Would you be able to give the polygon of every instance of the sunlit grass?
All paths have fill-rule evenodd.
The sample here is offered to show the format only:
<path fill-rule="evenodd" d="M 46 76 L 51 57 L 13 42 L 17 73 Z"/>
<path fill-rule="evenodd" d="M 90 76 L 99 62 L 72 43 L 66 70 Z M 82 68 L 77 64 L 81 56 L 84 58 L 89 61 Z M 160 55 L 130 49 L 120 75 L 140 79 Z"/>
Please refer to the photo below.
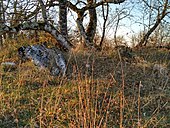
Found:
<path fill-rule="evenodd" d="M 108 53 L 104 51 L 92 53 L 83 51 L 77 51 L 71 55 L 68 66 L 67 77 L 59 78 L 50 76 L 48 71 L 40 70 L 30 62 L 20 64 L 17 57 L 17 49 L 28 41 L 19 40 L 20 44 L 14 41 L 9 42 L 0 50 L 0 62 L 11 61 L 17 63 L 17 67 L 11 70 L 4 70 L 4 68 L 1 64 L 0 71 L 0 127 L 4 128 L 17 127 L 44 128 L 48 127 L 49 128 L 56 127 L 63 128 L 68 127 L 72 128 L 77 127 L 92 127 L 90 128 L 98 127 L 102 128 L 107 127 L 107 128 L 114 127 L 142 127 L 140 128 L 156 127 L 167 128 L 170 124 L 170 112 L 169 104 L 170 88 L 169 73 L 167 76 L 161 75 L 159 70 L 153 71 L 154 64 L 158 64 L 165 65 L 168 72 L 170 65 L 168 58 L 169 58 L 169 51 L 157 49 L 144 49 L 140 51 L 138 50 L 133 51 L 135 55 L 134 59 L 130 60 L 129 62 L 124 59 L 119 57 L 117 51 L 109 50 Z"/>

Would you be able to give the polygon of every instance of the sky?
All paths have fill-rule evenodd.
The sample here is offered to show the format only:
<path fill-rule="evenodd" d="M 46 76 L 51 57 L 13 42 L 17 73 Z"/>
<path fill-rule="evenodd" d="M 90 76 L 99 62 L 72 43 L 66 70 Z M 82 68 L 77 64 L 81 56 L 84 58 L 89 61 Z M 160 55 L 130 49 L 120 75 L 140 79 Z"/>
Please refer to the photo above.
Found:
<path fill-rule="evenodd" d="M 119 26 L 117 31 L 117 35 L 120 36 L 124 36 L 124 38 L 128 41 L 130 41 L 132 36 L 133 35 L 138 33 L 142 30 L 142 26 L 134 21 L 138 20 L 139 14 L 140 16 L 138 9 L 135 4 L 131 3 L 128 1 L 127 1 L 123 3 L 119 5 L 120 4 L 109 4 L 109 14 L 108 24 L 106 32 L 106 37 L 110 39 L 114 37 L 114 33 L 117 20 L 117 16 L 115 19 L 115 13 L 116 9 L 118 11 L 123 10 L 123 12 L 127 14 L 130 10 L 130 16 L 129 16 L 125 18 L 120 21 Z M 68 26 L 71 26 L 74 30 L 76 27 L 76 20 L 77 16 L 76 13 L 72 12 L 68 14 Z M 102 35 L 103 17 L 99 16 L 102 14 L 101 11 L 101 7 L 98 7 L 97 10 L 98 19 L 97 24 L 98 22 L 98 26 L 97 28 L 100 35 Z M 86 25 L 87 24 L 89 19 L 87 18 L 85 18 L 84 21 L 84 25 Z M 121 17 L 125 16 L 123 15 L 119 16 Z"/>
<path fill-rule="evenodd" d="M 127 13 L 128 13 L 128 9 L 132 10 L 130 9 L 134 6 L 130 1 L 132 0 L 127 0 L 123 3 L 119 4 L 109 4 L 110 8 L 109 9 L 109 14 L 111 14 L 111 15 L 108 20 L 110 22 L 107 28 L 109 29 L 106 32 L 106 36 L 110 38 L 111 37 L 113 36 L 114 31 L 115 27 L 116 19 L 112 18 L 115 16 L 115 12 L 116 10 L 120 10 L 124 8 L 128 8 L 123 10 Z M 140 31 L 140 28 L 138 24 L 136 24 L 132 23 L 132 20 L 128 18 L 126 18 L 122 20 L 121 19 L 117 33 L 117 35 L 122 35 L 122 36 L 126 35 L 126 38 L 131 36 L 132 34 L 137 33 Z M 76 13 L 72 11 L 71 13 L 69 10 L 68 17 L 68 27 L 71 27 L 72 29 L 76 29 L 76 21 L 77 15 Z M 97 8 L 98 20 L 98 31 L 100 35 L 102 33 L 103 19 L 100 15 L 102 14 L 101 11 L 101 6 Z M 56 18 L 56 13 L 58 12 L 53 10 L 53 13 L 51 13 L 51 17 L 52 16 Z M 89 19 L 87 18 L 85 18 L 84 21 L 84 25 L 87 25 Z M 33 7 L 31 2 L 30 4 L 29 2 L 31 8 L 32 7 Z M 7 11 L 14 12 L 11 9 Z M 138 9 L 134 9 L 135 10 L 134 12 L 138 11 L 136 10 Z M 24 4 L 23 6 L 19 4 L 20 6 L 24 7 Z M 130 12 L 133 13 L 133 12 L 134 11 Z M 135 12 L 133 15 L 135 14 L 136 16 Z M 59 19 L 55 20 L 58 21 L 58 20 Z"/>
<path fill-rule="evenodd" d="M 117 31 L 117 35 L 120 36 L 124 36 L 124 38 L 128 41 L 130 41 L 132 36 L 132 35 L 136 34 L 136 36 L 139 32 L 144 30 L 144 26 L 141 24 L 143 23 L 142 18 L 143 13 L 144 13 L 142 9 L 140 11 L 140 6 L 142 5 L 140 2 L 140 5 L 135 3 L 137 2 L 134 0 L 126 0 L 126 1 L 120 4 L 109 4 L 109 18 L 107 24 L 108 22 L 106 33 L 106 37 L 109 38 L 113 38 L 114 36 L 115 28 L 117 20 L 117 17 L 114 16 L 118 13 L 116 11 L 120 12 L 120 10 L 124 10 L 123 11 L 122 15 L 119 16 L 123 18 L 124 14 L 128 14 L 130 11 L 130 15 L 128 17 L 124 18 L 120 21 L 119 26 Z M 77 14 L 74 12 L 69 10 L 68 17 L 68 28 L 76 29 L 77 27 L 76 22 Z M 101 16 L 101 6 L 97 8 L 98 22 L 97 29 L 99 34 L 101 35 L 102 33 L 103 19 Z M 58 10 L 53 11 L 53 13 L 50 12 L 51 16 L 55 17 L 57 22 L 58 20 L 58 16 L 57 12 Z M 89 19 L 85 17 L 84 20 L 84 26 L 86 26 L 88 22 Z M 31 2 L 30 5 L 31 6 L 32 6 Z M 146 22 L 147 20 L 143 21 Z"/>

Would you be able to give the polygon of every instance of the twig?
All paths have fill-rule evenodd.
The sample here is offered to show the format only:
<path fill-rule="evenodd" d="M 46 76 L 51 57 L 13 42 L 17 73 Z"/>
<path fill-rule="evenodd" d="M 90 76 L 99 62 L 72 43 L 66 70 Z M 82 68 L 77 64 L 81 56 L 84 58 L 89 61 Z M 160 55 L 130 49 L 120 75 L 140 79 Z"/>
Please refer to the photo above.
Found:
<path fill-rule="evenodd" d="M 140 128 L 141 124 L 140 120 L 141 122 L 140 115 L 140 89 L 142 86 L 141 81 L 140 81 L 138 89 L 138 121 L 137 125 L 138 123 L 138 128 Z"/>
<path fill-rule="evenodd" d="M 124 104 L 124 90 L 125 82 L 124 73 L 122 60 L 119 50 L 117 50 L 120 62 L 121 66 L 121 70 L 122 84 L 120 92 L 120 128 L 123 128 L 123 118 Z"/>

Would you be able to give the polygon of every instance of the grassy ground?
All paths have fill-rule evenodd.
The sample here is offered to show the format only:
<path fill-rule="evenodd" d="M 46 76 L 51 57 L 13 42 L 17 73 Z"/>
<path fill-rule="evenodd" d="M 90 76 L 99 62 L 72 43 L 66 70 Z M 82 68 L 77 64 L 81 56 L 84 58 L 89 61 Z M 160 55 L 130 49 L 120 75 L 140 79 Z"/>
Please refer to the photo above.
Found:
<path fill-rule="evenodd" d="M 0 70 L 0 128 L 10 128 L 14 127 L 21 128 L 63 128 L 67 127 L 72 128 L 78 127 L 105 128 L 103 127 L 112 128 L 122 127 L 127 128 L 166 128 L 170 127 L 170 82 L 169 78 L 170 64 L 170 55 L 168 50 L 164 49 L 149 48 L 134 50 L 130 53 L 133 56 L 129 58 L 122 54 L 116 50 L 110 50 L 99 52 L 91 52 L 82 50 L 73 52 L 68 58 L 68 66 L 67 77 L 63 78 L 55 78 L 49 75 L 49 71 L 39 70 L 30 61 L 22 64 L 18 63 L 17 52 L 17 48 L 23 45 L 10 40 L 0 51 L 0 62 L 12 61 L 17 63 L 17 67 L 5 67 L 1 65 Z"/>

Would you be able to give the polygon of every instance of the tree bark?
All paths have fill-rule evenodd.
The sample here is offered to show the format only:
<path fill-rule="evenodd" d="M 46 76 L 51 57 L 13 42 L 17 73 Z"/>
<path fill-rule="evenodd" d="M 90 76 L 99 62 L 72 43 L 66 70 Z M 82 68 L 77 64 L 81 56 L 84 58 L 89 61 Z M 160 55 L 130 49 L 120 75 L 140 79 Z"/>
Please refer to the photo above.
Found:
<path fill-rule="evenodd" d="M 3 8 L 2 2 L 4 1 L 1 0 L 0 3 L 0 24 L 2 24 L 3 20 L 2 16 L 3 14 L 2 9 L 3 11 L 2 7 Z M 0 48 L 3 44 L 3 37 L 4 36 L 0 35 Z"/>
<path fill-rule="evenodd" d="M 82 36 L 83 36 L 85 45 L 87 46 L 91 46 L 89 47 L 93 46 L 93 42 L 92 44 L 89 40 L 89 38 L 86 33 L 84 28 L 82 20 L 80 18 L 76 18 L 78 19 L 76 20 L 79 31 Z"/>
<path fill-rule="evenodd" d="M 15 33 L 21 30 L 42 30 L 49 33 L 54 36 L 54 37 L 58 42 L 65 50 L 70 51 L 72 47 L 71 43 L 63 37 L 63 36 L 54 26 L 50 24 L 45 22 L 41 23 L 37 22 L 26 22 L 21 24 L 20 24 L 15 27 L 10 27 L 6 25 L 4 25 L 0 26 L 0 34 L 7 33 L 5 32 L 10 32 Z"/>
<path fill-rule="evenodd" d="M 67 0 L 60 0 L 59 3 L 59 29 L 62 35 L 67 39 L 68 38 L 67 23 L 67 5 L 66 7 Z"/>
<path fill-rule="evenodd" d="M 108 17 L 109 9 L 109 5 L 107 2 L 106 11 L 106 16 L 105 14 L 104 5 L 102 5 L 103 21 L 104 19 L 103 28 L 101 40 L 99 45 L 101 49 L 102 48 L 103 42 L 105 35 L 106 28 L 106 24 Z"/>
<path fill-rule="evenodd" d="M 4 3 L 3 2 L 5 1 L 1 0 L 0 1 L 0 25 L 4 24 L 5 22 L 5 14 Z M 6 33 L 2 34 L 0 36 L 0 47 L 3 46 L 4 40 L 5 38 L 6 40 Z M 9 1 L 8 0 L 8 2 L 9 2 Z"/>
<path fill-rule="evenodd" d="M 119 4 L 124 2 L 126 0 L 104 0 L 105 2 L 110 3 Z"/>
<path fill-rule="evenodd" d="M 93 42 L 96 32 L 97 23 L 97 19 L 96 8 L 91 8 L 88 10 L 89 12 L 90 21 L 87 28 L 86 33 L 89 38 L 89 42 L 93 44 Z M 93 1 L 95 0 L 87 0 L 88 4 L 90 5 L 96 2 Z"/>

